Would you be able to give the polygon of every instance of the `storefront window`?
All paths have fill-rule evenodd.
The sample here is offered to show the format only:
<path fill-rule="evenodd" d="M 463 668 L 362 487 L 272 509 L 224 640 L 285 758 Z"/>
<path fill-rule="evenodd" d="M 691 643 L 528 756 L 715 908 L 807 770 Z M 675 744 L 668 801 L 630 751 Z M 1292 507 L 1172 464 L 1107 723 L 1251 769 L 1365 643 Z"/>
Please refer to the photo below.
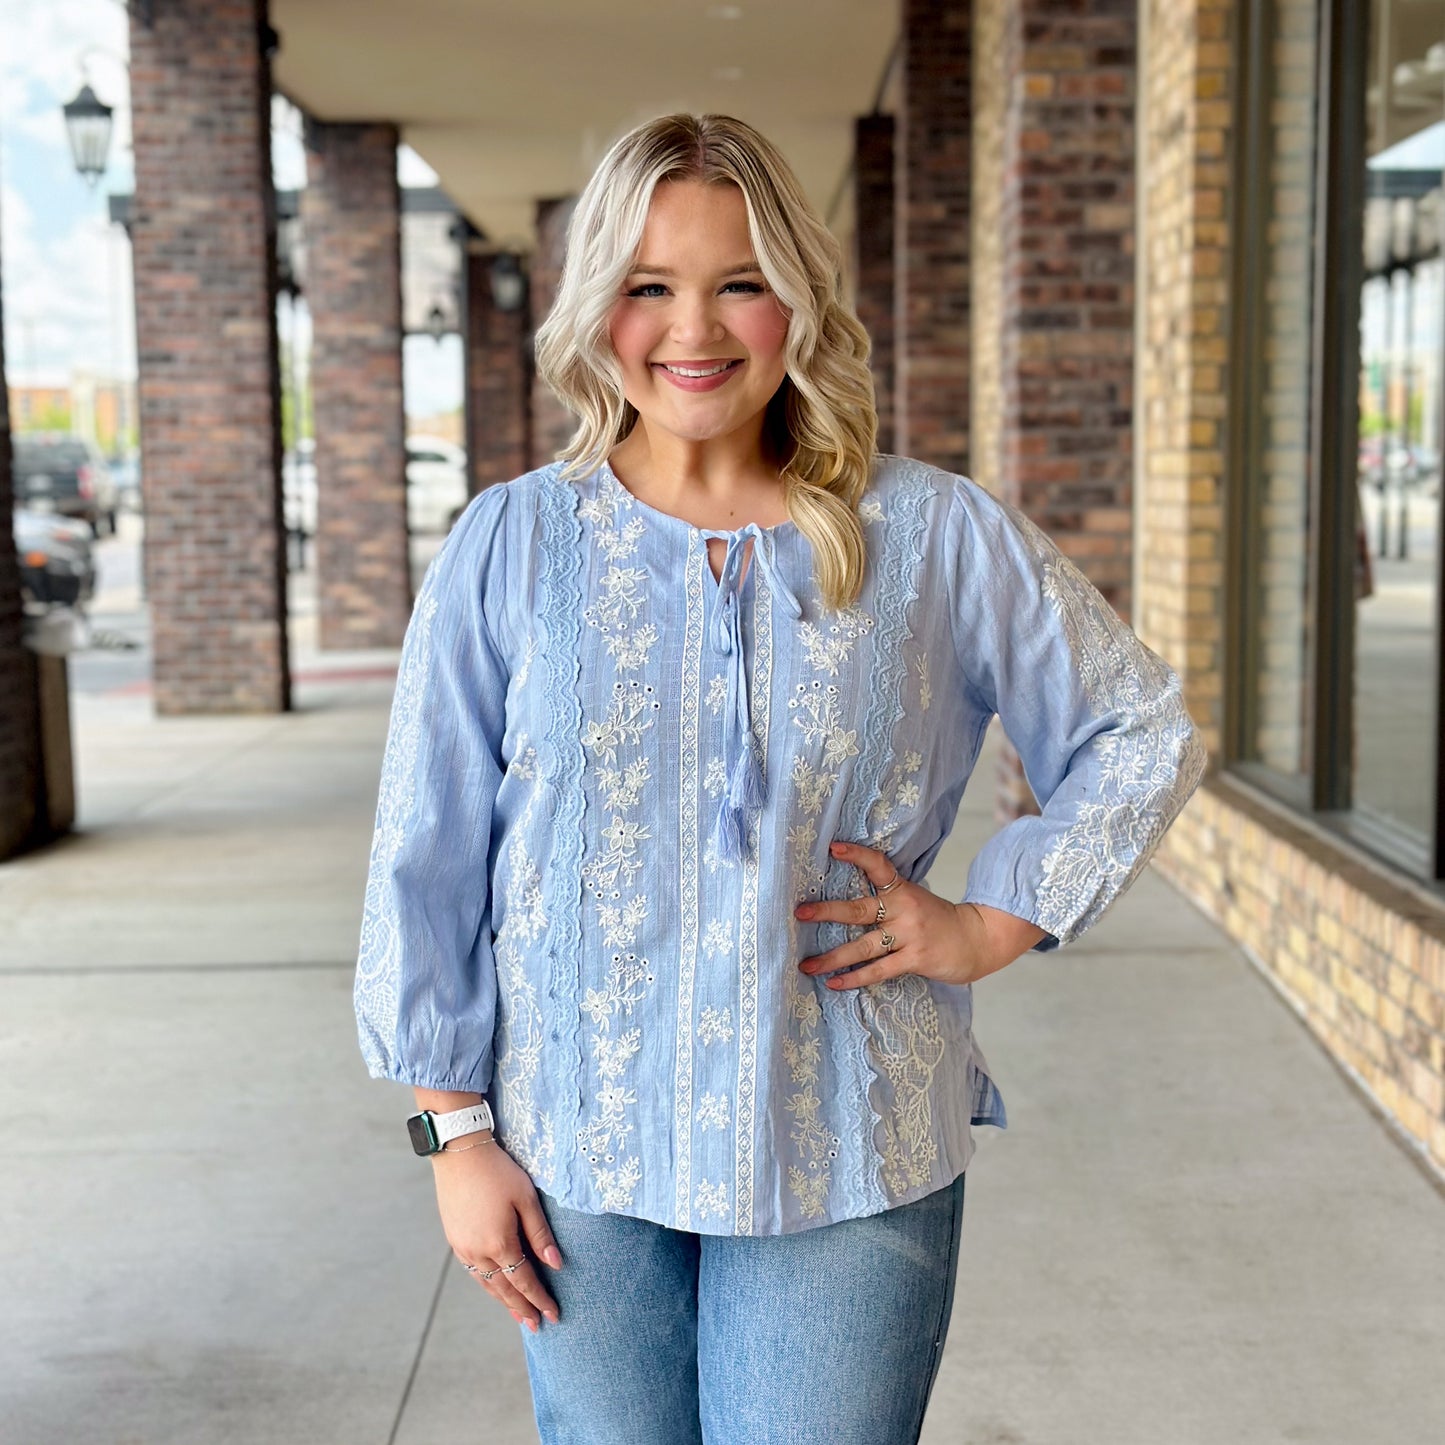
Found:
<path fill-rule="evenodd" d="M 1440 0 L 1253 0 L 1242 12 L 1238 209 L 1235 222 L 1230 559 L 1235 581 L 1228 744 L 1233 769 L 1419 876 L 1445 880 L 1442 834 L 1442 439 L 1445 435 L 1445 190 L 1445 4 Z"/>
<path fill-rule="evenodd" d="M 1401 831 L 1401 846 L 1426 851 L 1435 826 L 1439 649 L 1435 631 L 1439 612 L 1441 512 L 1442 361 L 1445 357 L 1445 312 L 1442 308 L 1442 173 L 1445 169 L 1445 5 L 1439 0 L 1378 0 L 1370 6 L 1370 62 L 1366 93 L 1366 162 L 1363 283 L 1360 316 L 1359 486 L 1367 572 L 1356 614 L 1354 809 L 1377 826 Z"/>

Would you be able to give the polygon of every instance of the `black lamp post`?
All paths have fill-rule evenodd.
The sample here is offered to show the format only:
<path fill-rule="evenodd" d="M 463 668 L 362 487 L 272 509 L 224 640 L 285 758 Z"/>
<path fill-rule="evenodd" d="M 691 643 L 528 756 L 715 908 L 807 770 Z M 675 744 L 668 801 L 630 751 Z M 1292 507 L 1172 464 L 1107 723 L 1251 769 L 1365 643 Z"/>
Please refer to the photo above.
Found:
<path fill-rule="evenodd" d="M 427 314 L 425 330 L 439 344 L 452 328 L 446 313 L 439 303 L 434 303 Z"/>
<path fill-rule="evenodd" d="M 88 83 L 83 85 L 78 95 L 62 108 L 75 167 L 93 189 L 105 169 L 112 128 L 113 108 L 100 101 Z"/>

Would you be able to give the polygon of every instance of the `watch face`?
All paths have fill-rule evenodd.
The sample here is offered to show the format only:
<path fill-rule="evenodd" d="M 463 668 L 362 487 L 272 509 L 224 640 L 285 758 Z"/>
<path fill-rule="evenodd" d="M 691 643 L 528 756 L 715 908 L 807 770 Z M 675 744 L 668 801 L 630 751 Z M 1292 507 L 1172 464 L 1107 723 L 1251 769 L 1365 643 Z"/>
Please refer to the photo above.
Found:
<path fill-rule="evenodd" d="M 408 1118 L 407 1125 L 413 1148 L 416 1154 L 423 1156 L 438 1152 L 440 1145 L 436 1137 L 430 1112 L 424 1111 Z"/>

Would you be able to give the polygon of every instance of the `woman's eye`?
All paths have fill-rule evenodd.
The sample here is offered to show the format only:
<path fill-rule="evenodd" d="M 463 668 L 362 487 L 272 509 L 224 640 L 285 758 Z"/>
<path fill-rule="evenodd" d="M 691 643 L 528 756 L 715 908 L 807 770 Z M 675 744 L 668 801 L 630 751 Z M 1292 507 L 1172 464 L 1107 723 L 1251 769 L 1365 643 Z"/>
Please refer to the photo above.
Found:
<path fill-rule="evenodd" d="M 666 289 L 660 283 L 646 283 L 631 289 L 626 293 L 628 297 L 643 297 L 650 293 L 660 293 Z"/>
<path fill-rule="evenodd" d="M 725 289 L 731 290 L 737 288 L 748 294 L 763 294 L 764 287 L 756 283 L 742 281 L 729 283 Z"/>

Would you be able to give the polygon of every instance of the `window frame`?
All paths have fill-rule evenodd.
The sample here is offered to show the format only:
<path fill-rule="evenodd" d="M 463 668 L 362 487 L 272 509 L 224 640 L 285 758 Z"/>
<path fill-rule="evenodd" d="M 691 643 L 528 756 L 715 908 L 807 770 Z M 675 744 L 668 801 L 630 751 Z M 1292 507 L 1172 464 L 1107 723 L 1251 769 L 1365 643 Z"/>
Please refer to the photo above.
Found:
<path fill-rule="evenodd" d="M 1239 105 L 1232 159 L 1236 181 L 1230 203 L 1231 273 L 1229 423 L 1225 454 L 1230 484 L 1224 489 L 1226 662 L 1223 689 L 1222 765 L 1230 774 L 1445 895 L 1445 545 L 1437 547 L 1434 826 L 1426 844 L 1387 820 L 1353 808 L 1356 516 L 1364 211 L 1369 0 L 1320 0 L 1317 62 L 1309 404 L 1309 526 L 1305 611 L 1309 620 L 1305 664 L 1304 771 L 1289 775 L 1247 756 L 1255 733 L 1258 642 L 1251 621 L 1251 579 L 1258 575 L 1257 507 L 1261 483 L 1254 464 L 1262 423 L 1262 370 L 1267 331 L 1265 234 L 1270 212 L 1269 175 L 1250 163 L 1262 153 L 1273 94 L 1269 58 L 1276 0 L 1246 0 L 1235 36 Z"/>

